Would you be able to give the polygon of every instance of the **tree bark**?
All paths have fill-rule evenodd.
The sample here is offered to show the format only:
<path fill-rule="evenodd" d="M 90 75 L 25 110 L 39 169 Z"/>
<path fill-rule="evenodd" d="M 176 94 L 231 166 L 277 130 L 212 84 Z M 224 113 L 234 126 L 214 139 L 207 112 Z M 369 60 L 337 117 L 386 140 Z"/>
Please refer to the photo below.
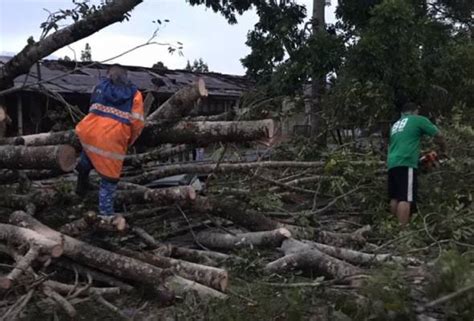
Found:
<path fill-rule="evenodd" d="M 212 248 L 229 250 L 238 248 L 249 247 L 275 247 L 280 246 L 283 241 L 291 237 L 291 233 L 286 229 L 281 228 L 269 231 L 268 231 L 233 234 L 204 231 L 200 232 L 196 237 L 197 241 L 204 246 Z"/>
<path fill-rule="evenodd" d="M 172 204 L 176 203 L 185 204 L 190 203 L 196 199 L 196 192 L 193 187 L 189 186 L 177 186 L 175 187 L 164 188 L 156 189 L 151 189 L 145 188 L 144 190 L 140 189 L 136 190 L 129 190 L 125 192 L 120 193 L 117 198 L 119 202 L 126 203 L 144 203 L 142 202 L 151 203 L 158 205 Z"/>
<path fill-rule="evenodd" d="M 147 117 L 147 121 L 153 122 L 154 121 L 168 120 L 172 123 L 176 123 L 188 114 L 194 107 L 194 102 L 203 97 L 207 97 L 208 93 L 203 79 L 199 78 L 197 82 L 194 84 L 184 87 L 178 91 L 172 96 L 155 111 Z"/>
<path fill-rule="evenodd" d="M 35 146 L 56 145 L 67 144 L 73 146 L 77 149 L 80 149 L 80 142 L 75 134 L 74 130 L 63 131 L 37 134 L 5 138 L 0 140 L 0 145 L 16 145 Z"/>
<path fill-rule="evenodd" d="M 319 75 L 320 71 L 313 68 L 311 88 L 311 114 L 312 136 L 316 138 L 319 144 L 326 145 L 326 140 L 323 127 L 322 104 L 322 96 L 326 81 L 326 75 Z M 325 0 L 313 0 L 312 30 L 313 36 L 314 38 L 318 33 L 326 32 L 325 17 Z"/>
<path fill-rule="evenodd" d="M 339 279 L 344 279 L 350 276 L 361 274 L 362 270 L 357 267 L 328 255 L 316 249 L 302 249 L 297 241 L 293 239 L 288 239 L 283 242 L 282 246 L 285 256 L 275 261 L 268 263 L 265 268 L 266 272 L 271 273 L 284 273 L 295 269 L 308 270 L 314 270 L 324 276 Z"/>
<path fill-rule="evenodd" d="M 205 145 L 217 142 L 243 142 L 259 140 L 266 140 L 273 137 L 275 126 L 273 120 L 267 119 L 266 120 L 248 121 L 194 122 L 182 121 L 170 128 L 164 127 L 162 123 L 151 123 L 146 126 L 136 144 L 149 147 L 167 143 L 176 144 L 184 144 Z"/>
<path fill-rule="evenodd" d="M 10 216 L 10 220 L 13 224 L 24 226 L 37 232 L 51 240 L 59 240 L 63 242 L 64 246 L 64 255 L 82 264 L 93 267 L 117 277 L 131 280 L 140 283 L 148 284 L 156 287 L 161 283 L 167 288 L 172 291 L 177 295 L 184 296 L 190 292 L 194 292 L 200 297 L 204 299 L 217 298 L 226 298 L 225 294 L 177 276 L 168 273 L 162 269 L 139 260 L 127 257 L 99 248 L 62 234 L 44 225 L 32 217 L 23 212 L 16 211 Z"/>
<path fill-rule="evenodd" d="M 292 242 L 286 242 L 281 246 L 290 248 L 284 252 L 290 254 L 298 252 L 302 250 L 309 250 L 316 249 L 329 255 L 353 264 L 364 265 L 377 264 L 392 261 L 401 264 L 414 264 L 421 263 L 416 258 L 396 256 L 392 254 L 371 254 L 353 250 L 310 241 L 305 240 L 299 241 L 292 240 Z"/>
<path fill-rule="evenodd" d="M 325 231 L 318 228 L 310 227 L 304 227 L 280 223 L 262 214 L 248 208 L 246 204 L 231 197 L 224 198 L 212 196 L 206 197 L 199 197 L 191 205 L 196 212 L 209 214 L 227 219 L 252 231 L 264 231 L 273 230 L 279 228 L 284 228 L 291 232 L 293 237 L 309 239 L 336 246 L 359 246 L 366 243 L 365 234 L 370 231 L 370 226 L 365 226 L 351 233 L 341 233 Z"/>
<path fill-rule="evenodd" d="M 207 251 L 192 249 L 181 247 L 176 246 L 171 244 L 162 244 L 157 248 L 152 251 L 155 255 L 166 256 L 184 260 L 191 262 L 197 263 L 210 266 L 216 266 L 225 261 L 236 260 L 240 259 L 238 257 L 218 252 L 211 251 Z"/>
<path fill-rule="evenodd" d="M 23 146 L 0 146 L 0 168 L 13 169 L 44 169 L 59 170 L 65 172 L 69 172 L 73 170 L 76 164 L 76 153 L 74 148 L 68 145 L 59 145 L 57 146 L 27 147 Z"/>
<path fill-rule="evenodd" d="M 29 244 L 29 249 L 25 256 L 21 257 L 11 272 L 6 276 L 0 278 L 0 288 L 7 289 L 11 288 L 14 281 L 18 279 L 31 265 L 33 261 L 37 259 L 40 254 L 45 254 L 50 255 L 53 257 L 58 257 L 62 255 L 63 251 L 63 247 L 61 241 L 53 241 L 38 233 L 31 230 L 15 226 L 4 224 L 0 224 L 0 239 L 10 244 L 24 246 L 22 245 Z"/>
<path fill-rule="evenodd" d="M 144 153 L 126 156 L 124 163 L 126 165 L 131 165 L 135 166 L 144 164 L 149 162 L 156 161 L 161 161 L 166 160 L 172 156 L 188 151 L 192 151 L 192 147 L 184 144 L 168 148 L 160 148 Z"/>
<path fill-rule="evenodd" d="M 140 175 L 123 178 L 125 181 L 137 184 L 143 184 L 159 178 L 180 174 L 189 173 L 209 174 L 210 173 L 228 173 L 254 170 L 260 168 L 276 169 L 289 168 L 321 168 L 326 163 L 321 161 L 309 162 L 287 161 L 263 161 L 259 162 L 229 163 L 223 163 L 197 164 L 193 163 L 187 164 L 165 165 L 161 166 L 154 170 L 146 172 Z"/>
<path fill-rule="evenodd" d="M 199 122 L 180 122 L 170 128 L 166 127 L 162 122 L 147 124 L 140 137 L 135 144 L 136 146 L 154 147 L 160 145 L 169 143 L 176 144 L 186 144 L 205 145 L 217 142 L 244 142 L 258 140 L 266 140 L 272 137 L 274 133 L 274 120 L 266 119 L 267 120 L 249 121 Z M 0 139 L 0 145 L 16 145 L 37 146 L 67 144 L 74 146 L 76 149 L 80 149 L 80 143 L 73 130 L 67 131 L 29 135 Z"/>
<path fill-rule="evenodd" d="M 126 14 L 143 1 L 141 0 L 115 0 L 106 5 L 101 9 L 70 25 L 57 31 L 38 42 L 29 43 L 21 52 L 16 55 L 3 66 L 0 69 L 0 89 L 4 89 L 13 86 L 13 81 L 17 76 L 27 73 L 32 65 L 41 59 L 51 54 L 57 50 L 79 40 L 87 37 L 113 23 L 122 21 L 126 18 Z"/>
<path fill-rule="evenodd" d="M 222 292 L 226 291 L 228 284 L 228 272 L 222 269 L 171 258 L 148 253 L 138 252 L 122 248 L 114 248 L 113 251 L 120 254 L 148 263 L 161 268 L 170 270 L 174 273 L 186 279 L 192 280 Z"/>
<path fill-rule="evenodd" d="M 20 171 L 16 170 L 8 170 L 0 170 L 0 185 L 9 184 L 13 184 L 19 181 L 22 177 L 26 177 L 31 180 L 39 180 L 57 177 L 65 174 L 61 171 L 57 170 L 24 170 Z"/>

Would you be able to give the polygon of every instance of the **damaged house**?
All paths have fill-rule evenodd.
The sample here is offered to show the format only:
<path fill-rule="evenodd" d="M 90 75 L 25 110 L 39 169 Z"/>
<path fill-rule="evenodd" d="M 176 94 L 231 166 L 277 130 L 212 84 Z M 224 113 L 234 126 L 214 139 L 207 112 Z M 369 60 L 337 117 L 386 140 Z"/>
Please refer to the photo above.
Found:
<path fill-rule="evenodd" d="M 8 90 L 12 92 L 0 98 L 0 103 L 5 109 L 11 120 L 6 130 L 6 136 L 26 135 L 66 129 L 79 120 L 88 110 L 91 91 L 101 77 L 105 76 L 109 65 L 98 63 L 88 63 L 58 60 L 43 60 L 33 66 L 28 74 L 17 77 L 13 88 Z M 219 114 L 229 111 L 237 105 L 242 94 L 253 85 L 246 77 L 215 73 L 198 73 L 182 70 L 153 69 L 144 67 L 126 66 L 129 72 L 129 78 L 143 92 L 145 97 L 150 92 L 154 97 L 150 112 L 155 109 L 181 88 L 194 82 L 200 77 L 205 81 L 209 96 L 198 103 L 193 111 L 193 116 L 201 115 L 206 116 Z M 0 64 L 4 64 L 11 57 L 0 57 Z"/>

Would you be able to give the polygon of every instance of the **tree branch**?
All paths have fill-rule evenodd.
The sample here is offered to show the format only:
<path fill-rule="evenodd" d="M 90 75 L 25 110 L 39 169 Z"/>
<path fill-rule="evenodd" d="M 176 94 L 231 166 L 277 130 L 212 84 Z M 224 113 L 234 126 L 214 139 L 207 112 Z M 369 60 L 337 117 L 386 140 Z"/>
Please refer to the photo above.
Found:
<path fill-rule="evenodd" d="M 5 64 L 0 70 L 0 89 L 4 89 L 12 86 L 14 78 L 22 74 L 27 73 L 33 64 L 42 58 L 47 56 L 55 51 L 76 41 L 85 38 L 102 29 L 116 22 L 123 21 L 126 17 L 127 13 L 144 0 L 115 0 L 98 11 L 83 19 L 69 26 L 57 31 L 38 42 L 30 42 L 24 49 Z"/>

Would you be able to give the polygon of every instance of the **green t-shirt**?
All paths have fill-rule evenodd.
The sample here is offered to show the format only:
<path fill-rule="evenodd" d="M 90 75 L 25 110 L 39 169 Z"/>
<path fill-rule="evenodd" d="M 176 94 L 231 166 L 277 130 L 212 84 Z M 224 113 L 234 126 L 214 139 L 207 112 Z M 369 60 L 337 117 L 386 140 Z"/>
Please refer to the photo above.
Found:
<path fill-rule="evenodd" d="M 420 140 L 423 135 L 434 136 L 438 133 L 438 129 L 428 118 L 418 115 L 402 114 L 402 117 L 392 126 L 390 134 L 390 142 L 388 154 L 388 169 L 395 167 L 404 166 L 413 168 L 417 168 L 420 155 Z"/>

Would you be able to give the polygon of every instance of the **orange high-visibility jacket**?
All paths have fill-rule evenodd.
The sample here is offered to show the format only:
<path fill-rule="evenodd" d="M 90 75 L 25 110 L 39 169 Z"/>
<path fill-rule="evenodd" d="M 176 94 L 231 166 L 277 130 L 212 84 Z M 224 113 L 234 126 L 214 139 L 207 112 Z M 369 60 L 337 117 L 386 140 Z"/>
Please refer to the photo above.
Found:
<path fill-rule="evenodd" d="M 91 97 L 91 104 L 88 115 L 80 121 L 75 130 L 84 150 L 91 161 L 96 171 L 102 176 L 114 180 L 119 180 L 122 171 L 123 163 L 128 147 L 132 145 L 141 133 L 144 127 L 144 114 L 143 99 L 142 95 L 135 86 L 131 84 L 125 85 L 115 85 L 108 79 L 104 79 L 95 87 Z"/>

